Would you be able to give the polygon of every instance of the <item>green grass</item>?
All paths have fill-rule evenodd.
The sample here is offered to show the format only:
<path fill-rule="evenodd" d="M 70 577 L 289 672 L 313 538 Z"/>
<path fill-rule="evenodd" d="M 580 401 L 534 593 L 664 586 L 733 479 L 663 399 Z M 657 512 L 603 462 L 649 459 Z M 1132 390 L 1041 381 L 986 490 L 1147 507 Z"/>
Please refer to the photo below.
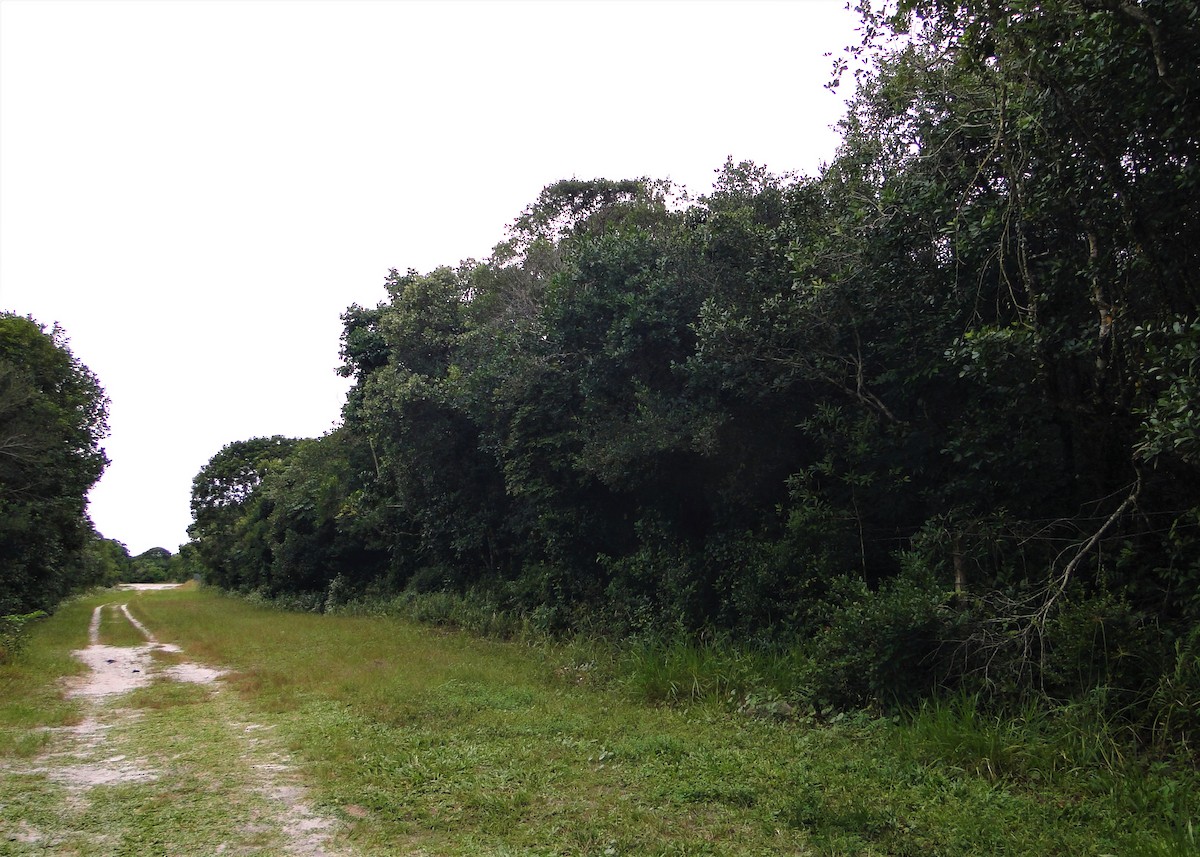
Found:
<path fill-rule="evenodd" d="M 65 605 L 58 614 L 35 628 L 28 647 L 18 662 L 0 668 L 0 680 L 23 696 L 5 696 L 0 703 L 0 719 L 9 738 L 5 757 L 0 759 L 0 855 L 55 853 L 65 855 L 210 855 L 218 853 L 269 855 L 293 854 L 277 820 L 286 807 L 268 793 L 297 784 L 282 742 L 256 730 L 253 708 L 235 693 L 159 676 L 149 685 L 116 697 L 65 703 L 61 701 L 61 679 L 79 670 L 69 651 L 85 646 L 92 608 L 104 603 L 101 641 L 106 645 L 141 645 L 145 640 L 120 612 L 111 612 L 109 604 L 128 601 L 128 594 L 105 593 Z M 82 735 L 65 727 L 79 724 L 84 717 L 100 726 Z M 160 653 L 164 665 L 183 660 L 183 655 Z"/>
<path fill-rule="evenodd" d="M 186 765 L 196 779 L 176 794 L 196 792 L 205 772 L 220 781 L 219 741 L 206 739 L 198 724 L 245 719 L 275 727 L 269 734 L 303 771 L 319 811 L 343 820 L 353 845 L 364 854 L 513 855 L 755 855 L 766 854 L 869 855 L 1186 854 L 1196 850 L 1190 821 L 1198 815 L 1195 772 L 1068 754 L 1058 763 L 1069 729 L 1033 715 L 1012 721 L 986 718 L 967 702 L 919 712 L 910 724 L 846 716 L 828 724 L 738 713 L 735 704 L 772 667 L 717 649 L 696 652 L 613 649 L 581 641 L 558 647 L 490 641 L 391 619 L 284 613 L 202 591 L 173 591 L 130 597 L 131 610 L 162 640 L 179 643 L 189 659 L 233 670 L 225 684 L 237 691 L 211 697 L 189 686 L 156 684 L 126 698 L 146 719 L 163 718 L 162 745 L 144 750 L 153 758 L 185 757 L 190 741 L 201 747 Z M 144 794 L 127 795 L 139 809 L 121 835 L 184 823 Z M 197 819 L 223 810 L 200 802 L 191 811 Z M 29 813 L 53 799 L 34 790 Z M 37 637 L 30 654 L 44 649 L 51 637 Z M 98 808 L 94 827 L 115 819 Z M 232 813 L 241 817 L 257 811 L 249 805 Z"/>
<path fill-rule="evenodd" d="M 81 672 L 84 668 L 69 652 L 87 645 L 87 629 L 92 609 L 103 598 L 76 599 L 63 605 L 54 617 L 36 621 L 27 629 L 28 643 L 20 655 L 11 662 L 0 664 L 0 761 L 12 757 L 27 758 L 41 751 L 49 740 L 45 728 L 69 725 L 79 719 L 79 706 L 62 698 L 60 683 L 64 677 Z"/>
<path fill-rule="evenodd" d="M 147 642 L 143 635 L 126 617 L 120 608 L 128 599 L 123 597 L 102 607 L 101 622 L 99 632 L 100 642 L 105 645 L 124 647 L 131 647 L 143 645 Z"/>
<path fill-rule="evenodd" d="M 270 755 L 247 760 L 236 740 L 237 725 L 247 717 L 247 707 L 231 694 L 215 695 L 207 688 L 177 683 L 158 683 L 130 694 L 118 703 L 123 709 L 102 715 L 109 725 L 99 746 L 81 749 L 60 736 L 50 748 L 56 755 L 31 773 L 21 773 L 0 779 L 0 802 L 7 822 L 25 826 L 0 830 L 9 842 L 0 841 L 0 854 L 142 855 L 209 855 L 221 853 L 276 855 L 287 849 L 271 826 L 262 822 L 273 810 L 250 777 L 254 762 L 266 763 Z M 62 760 L 72 767 L 108 772 L 126 769 L 146 775 L 80 789 L 53 776 Z M 19 831 L 36 832 L 37 840 L 25 843 L 10 838 Z"/>

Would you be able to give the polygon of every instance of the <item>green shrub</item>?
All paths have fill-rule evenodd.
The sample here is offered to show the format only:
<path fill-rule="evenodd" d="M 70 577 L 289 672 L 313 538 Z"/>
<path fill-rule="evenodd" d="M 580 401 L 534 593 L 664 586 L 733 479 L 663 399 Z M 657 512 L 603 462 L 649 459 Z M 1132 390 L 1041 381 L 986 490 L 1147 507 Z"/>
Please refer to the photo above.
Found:
<path fill-rule="evenodd" d="M 1159 678 L 1149 696 L 1145 711 L 1149 733 L 1156 747 L 1162 750 L 1176 752 L 1194 758 L 1200 750 L 1200 627 L 1195 627 L 1187 636 L 1176 643 L 1172 665 Z"/>
<path fill-rule="evenodd" d="M 326 597 L 324 592 L 299 592 L 271 593 L 264 588 L 258 588 L 242 594 L 249 603 L 265 606 L 284 611 L 319 613 L 323 611 Z"/>
<path fill-rule="evenodd" d="M 828 625 L 818 632 L 812 640 L 808 680 L 818 707 L 830 706 L 841 709 L 876 706 L 886 708 L 913 704 L 948 678 L 961 614 L 950 606 L 951 595 L 927 577 L 911 573 L 885 582 L 881 588 L 872 592 L 862 580 L 842 577 L 831 586 L 831 617 Z"/>
<path fill-rule="evenodd" d="M 1163 670 L 1167 661 L 1165 641 L 1159 628 L 1143 614 L 1133 609 L 1127 601 L 1105 592 L 1064 600 L 1047 618 L 1040 643 L 1039 678 L 1040 690 L 1055 699 L 1077 699 L 1097 687 L 1109 688 L 1121 694 L 1134 692 Z"/>
<path fill-rule="evenodd" d="M 0 616 L 0 664 L 11 662 L 22 651 L 26 644 L 26 628 L 30 623 L 47 615 L 44 611 L 39 610 L 24 614 Z"/>

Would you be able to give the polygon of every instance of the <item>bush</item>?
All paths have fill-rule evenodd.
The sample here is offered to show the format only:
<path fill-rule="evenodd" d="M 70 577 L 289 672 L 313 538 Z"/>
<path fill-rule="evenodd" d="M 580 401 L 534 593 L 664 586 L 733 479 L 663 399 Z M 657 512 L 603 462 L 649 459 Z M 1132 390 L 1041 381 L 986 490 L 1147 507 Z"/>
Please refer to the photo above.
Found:
<path fill-rule="evenodd" d="M 949 606 L 951 594 L 920 573 L 909 573 L 884 583 L 878 591 L 870 591 L 863 581 L 844 577 L 833 582 L 830 601 L 832 609 L 830 621 L 812 640 L 808 679 L 817 707 L 831 706 L 835 708 L 881 707 L 887 709 L 913 704 L 948 678 L 961 614 Z"/>
<path fill-rule="evenodd" d="M 1160 676 L 1151 693 L 1145 711 L 1148 731 L 1156 747 L 1162 751 L 1176 752 L 1195 758 L 1200 750 L 1200 627 L 1196 627 L 1183 639 L 1176 642 L 1172 667 Z"/>
<path fill-rule="evenodd" d="M 0 616 L 0 664 L 12 662 L 27 644 L 26 629 L 30 623 L 47 615 L 44 611 L 39 610 L 24 614 Z"/>
<path fill-rule="evenodd" d="M 1135 694 L 1166 667 L 1169 649 L 1160 629 L 1126 601 L 1108 593 L 1102 593 L 1065 600 L 1048 619 L 1042 633 L 1039 669 L 1039 690 L 1053 699 L 1063 700 L 1079 698 L 1098 687 L 1108 688 L 1120 695 Z"/>
<path fill-rule="evenodd" d="M 324 608 L 326 597 L 325 593 L 321 592 L 271 593 L 263 587 L 244 593 L 243 597 L 250 603 L 265 606 L 284 611 L 320 613 Z"/>

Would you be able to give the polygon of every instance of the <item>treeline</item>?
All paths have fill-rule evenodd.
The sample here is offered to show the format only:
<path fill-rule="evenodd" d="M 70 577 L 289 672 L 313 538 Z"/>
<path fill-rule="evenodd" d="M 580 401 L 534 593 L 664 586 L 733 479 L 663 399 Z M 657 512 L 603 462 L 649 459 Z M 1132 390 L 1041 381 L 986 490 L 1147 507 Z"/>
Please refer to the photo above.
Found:
<path fill-rule="evenodd" d="M 33 617 L 54 609 L 64 598 L 88 588 L 126 582 L 152 582 L 187 579 L 199 571 L 190 548 L 175 555 L 163 548 L 153 548 L 132 558 L 124 544 L 96 533 L 86 510 L 87 494 L 109 463 L 101 443 L 107 435 L 108 399 L 97 377 L 72 352 L 66 334 L 58 325 L 48 328 L 30 317 L 4 312 L 0 314 L 0 661 L 15 649 L 20 629 Z"/>
<path fill-rule="evenodd" d="M 0 312 L 0 637 L 11 622 L 33 612 L 49 610 L 70 593 L 105 581 L 103 570 L 96 561 L 95 544 L 99 540 L 86 513 L 86 495 L 108 464 L 101 442 L 107 434 L 107 398 L 95 375 L 72 354 L 65 333 L 56 326 L 48 330 L 31 318 Z"/>
<path fill-rule="evenodd" d="M 85 560 L 91 571 L 90 577 L 100 585 L 110 586 L 119 583 L 148 583 L 183 582 L 201 573 L 201 568 L 194 562 L 194 549 L 188 547 L 175 554 L 162 547 L 151 548 L 132 557 L 124 543 L 97 535 L 88 546 Z"/>
<path fill-rule="evenodd" d="M 710 194 L 693 199 L 661 181 L 563 181 L 544 189 L 486 261 L 387 276 L 385 302 L 345 312 L 341 372 L 353 381 L 340 428 L 319 439 L 260 438 L 228 444 L 195 478 L 193 546 L 211 584 L 317 606 L 450 592 L 549 631 L 584 628 L 802 647 L 814 664 L 813 691 L 825 705 L 904 701 L 940 686 L 974 686 L 1005 697 L 1033 689 L 1060 699 L 1107 686 L 1183 735 L 1200 723 L 1187 694 L 1200 691 L 1200 221 L 1200 14 L 1192 0 L 1080 0 L 1049 3 L 906 0 L 891 18 L 864 12 L 865 43 L 847 61 L 862 64 L 837 156 L 817 177 L 777 176 L 751 163 L 725 163 Z"/>

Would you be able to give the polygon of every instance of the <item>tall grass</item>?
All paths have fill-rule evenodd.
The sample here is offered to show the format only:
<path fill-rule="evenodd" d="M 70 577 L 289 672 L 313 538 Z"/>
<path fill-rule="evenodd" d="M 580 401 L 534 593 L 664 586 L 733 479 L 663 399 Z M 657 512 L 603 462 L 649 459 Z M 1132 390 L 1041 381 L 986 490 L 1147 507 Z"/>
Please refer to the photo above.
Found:
<path fill-rule="evenodd" d="M 913 714 L 904 735 L 903 748 L 919 760 L 937 760 L 991 781 L 1018 780 L 1053 782 L 1068 768 L 1075 768 L 1074 753 L 1068 752 L 1063 740 L 1069 736 L 1065 730 L 1051 730 L 1050 720 L 1045 710 L 1031 703 L 1016 711 L 1003 715 L 985 712 L 977 695 L 965 694 L 926 701 Z"/>
<path fill-rule="evenodd" d="M 643 639 L 608 644 L 615 652 L 615 680 L 634 698 L 643 702 L 675 704 L 710 702 L 724 703 L 744 713 L 770 714 L 780 716 L 815 710 L 802 685 L 807 662 L 802 650 L 756 649 L 721 640 L 700 642 L 684 639 Z"/>

